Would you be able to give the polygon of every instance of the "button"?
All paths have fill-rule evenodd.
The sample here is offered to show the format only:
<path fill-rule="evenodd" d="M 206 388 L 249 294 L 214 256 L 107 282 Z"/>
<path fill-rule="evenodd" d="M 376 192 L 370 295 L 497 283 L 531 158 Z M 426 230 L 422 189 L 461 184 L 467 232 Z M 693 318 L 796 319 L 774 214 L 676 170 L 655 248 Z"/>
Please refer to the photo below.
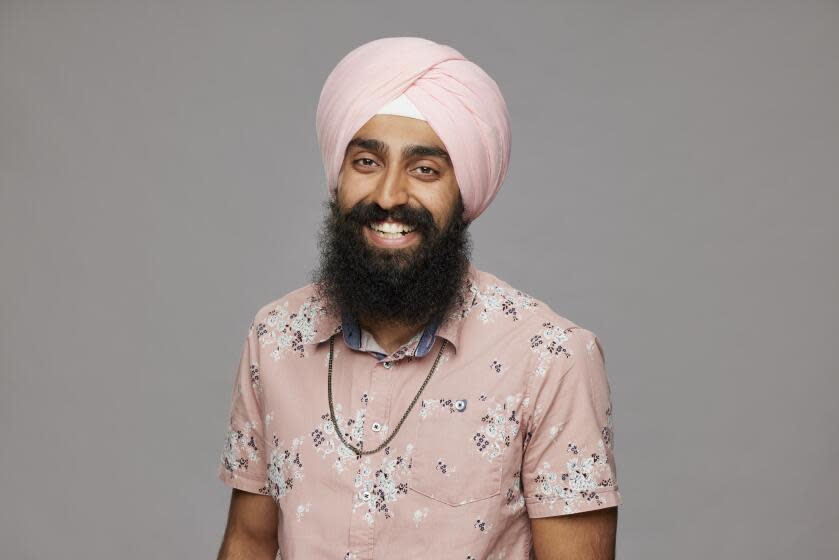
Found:
<path fill-rule="evenodd" d="M 361 498 L 363 501 L 367 501 L 370 499 L 371 495 L 372 494 L 368 491 L 364 491 L 359 494 Z"/>
<path fill-rule="evenodd" d="M 383 367 L 387 368 L 385 369 L 389 369 L 392 367 L 392 363 L 393 362 L 387 361 L 382 363 Z"/>
<path fill-rule="evenodd" d="M 381 425 L 379 422 L 374 422 L 371 427 L 371 429 L 376 432 L 377 432 L 381 431 L 382 426 Z"/>
<path fill-rule="evenodd" d="M 461 411 L 463 411 L 466 407 L 466 400 L 462 399 L 461 400 L 457 400 L 454 404 L 456 410 Z"/>

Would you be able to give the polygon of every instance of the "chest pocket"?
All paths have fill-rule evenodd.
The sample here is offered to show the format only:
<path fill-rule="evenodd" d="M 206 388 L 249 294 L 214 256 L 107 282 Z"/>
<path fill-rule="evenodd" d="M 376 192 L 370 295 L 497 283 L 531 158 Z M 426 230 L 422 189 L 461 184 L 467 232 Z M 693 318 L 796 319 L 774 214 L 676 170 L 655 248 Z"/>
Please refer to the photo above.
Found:
<path fill-rule="evenodd" d="M 491 407 L 477 395 L 456 395 L 439 399 L 425 398 L 420 402 L 414 451 L 412 457 L 408 487 L 414 491 L 449 505 L 457 506 L 493 497 L 501 492 L 502 462 L 505 446 L 494 437 L 495 431 Z"/>

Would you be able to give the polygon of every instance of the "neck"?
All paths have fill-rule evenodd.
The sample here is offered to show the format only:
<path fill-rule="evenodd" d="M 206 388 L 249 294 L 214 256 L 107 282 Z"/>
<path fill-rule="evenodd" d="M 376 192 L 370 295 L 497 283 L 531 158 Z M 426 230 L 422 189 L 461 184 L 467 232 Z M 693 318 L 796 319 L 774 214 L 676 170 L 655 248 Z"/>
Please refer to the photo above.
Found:
<path fill-rule="evenodd" d="M 408 325 L 396 322 L 384 320 L 377 320 L 366 317 L 362 317 L 358 319 L 359 325 L 373 335 L 377 343 L 389 354 L 391 354 L 408 341 L 422 328 L 422 325 Z"/>

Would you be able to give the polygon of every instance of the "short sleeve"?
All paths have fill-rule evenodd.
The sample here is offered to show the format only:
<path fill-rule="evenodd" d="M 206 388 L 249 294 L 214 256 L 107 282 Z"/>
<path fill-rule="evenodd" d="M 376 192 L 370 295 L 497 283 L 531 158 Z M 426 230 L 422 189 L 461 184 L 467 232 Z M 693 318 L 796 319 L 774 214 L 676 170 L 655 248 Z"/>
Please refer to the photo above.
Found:
<path fill-rule="evenodd" d="M 235 371 L 228 417 L 228 424 L 218 470 L 218 478 L 231 487 L 254 493 L 266 494 L 266 459 L 265 455 L 262 394 L 260 379 L 259 344 L 254 320 L 250 325 L 242 349 L 238 366 Z"/>
<path fill-rule="evenodd" d="M 623 502 L 618 490 L 613 445 L 611 394 L 605 368 L 605 355 L 599 340 L 591 331 L 574 325 L 563 331 L 551 333 L 553 338 L 550 346 L 539 355 L 539 365 L 534 367 L 528 390 L 528 409 L 530 416 L 525 418 L 526 428 L 521 478 L 527 511 L 530 518 L 570 514 L 619 505 Z"/>

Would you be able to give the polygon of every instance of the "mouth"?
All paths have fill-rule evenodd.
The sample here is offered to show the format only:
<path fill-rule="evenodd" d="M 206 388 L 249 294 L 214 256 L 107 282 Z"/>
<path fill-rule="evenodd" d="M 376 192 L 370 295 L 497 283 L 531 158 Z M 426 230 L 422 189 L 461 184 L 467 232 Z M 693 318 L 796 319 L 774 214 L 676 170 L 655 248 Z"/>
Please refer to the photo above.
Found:
<path fill-rule="evenodd" d="M 364 228 L 367 233 L 367 237 L 376 245 L 388 248 L 396 248 L 408 246 L 414 242 L 420 235 L 415 226 L 410 226 L 396 222 L 374 222 L 369 224 Z"/>
<path fill-rule="evenodd" d="M 416 230 L 416 226 L 408 226 L 408 225 L 396 222 L 374 222 L 369 224 L 369 228 L 371 229 L 385 239 L 397 239 L 405 236 Z"/>

